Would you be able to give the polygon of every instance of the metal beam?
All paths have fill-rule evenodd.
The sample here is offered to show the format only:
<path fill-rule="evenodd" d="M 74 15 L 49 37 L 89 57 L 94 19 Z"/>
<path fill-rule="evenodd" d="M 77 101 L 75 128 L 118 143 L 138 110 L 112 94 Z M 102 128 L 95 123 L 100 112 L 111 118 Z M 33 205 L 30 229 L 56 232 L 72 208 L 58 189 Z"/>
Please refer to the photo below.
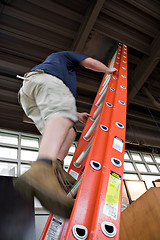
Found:
<path fill-rule="evenodd" d="M 153 42 L 151 46 L 150 56 L 144 56 L 141 61 L 140 64 L 138 64 L 136 68 L 133 76 L 131 80 L 130 78 L 130 86 L 128 96 L 128 105 L 136 95 L 148 78 L 158 63 L 160 58 L 160 32 Z M 132 86 L 131 88 L 131 84 L 132 82 Z"/>
<path fill-rule="evenodd" d="M 133 8 L 132 5 L 124 4 L 124 2 L 122 1 L 117 0 L 113 1 L 110 1 L 105 3 L 102 12 L 103 13 L 110 17 L 115 19 L 115 20 L 127 25 L 131 28 L 135 29 L 135 30 L 145 34 L 149 36 L 154 38 L 156 34 L 157 30 L 157 27 L 154 21 L 151 21 L 151 17 L 148 15 L 143 15 L 139 12 L 137 12 L 137 9 Z"/>
<path fill-rule="evenodd" d="M 159 108 L 158 108 L 151 103 L 152 102 L 147 100 L 149 99 L 143 97 L 137 96 L 136 99 L 131 100 L 131 102 L 129 103 L 131 103 L 138 106 L 145 108 L 148 108 L 152 110 L 159 111 Z"/>
<path fill-rule="evenodd" d="M 103 35 L 113 39 L 119 42 L 125 43 L 127 45 L 147 55 L 149 55 L 149 45 L 147 42 L 148 40 L 143 36 L 134 30 L 134 31 L 128 27 L 122 24 L 118 23 L 115 24 L 115 20 L 113 19 L 105 18 L 101 17 L 101 19 L 96 21 L 96 22 L 93 29 Z"/>
<path fill-rule="evenodd" d="M 105 1 L 106 0 L 93 0 L 95 1 L 91 1 L 91 5 L 88 10 L 87 14 L 85 16 L 84 20 L 81 25 L 78 34 L 77 33 L 76 37 L 71 49 L 74 51 L 81 52 L 87 39 L 90 32 L 93 27 L 94 24 Z"/>
<path fill-rule="evenodd" d="M 159 7 L 159 2 L 158 0 L 156 4 L 156 1 L 144 0 L 139 1 L 131 0 L 124 0 L 124 1 L 140 10 L 141 11 L 142 11 L 155 18 L 158 20 L 160 20 Z"/>

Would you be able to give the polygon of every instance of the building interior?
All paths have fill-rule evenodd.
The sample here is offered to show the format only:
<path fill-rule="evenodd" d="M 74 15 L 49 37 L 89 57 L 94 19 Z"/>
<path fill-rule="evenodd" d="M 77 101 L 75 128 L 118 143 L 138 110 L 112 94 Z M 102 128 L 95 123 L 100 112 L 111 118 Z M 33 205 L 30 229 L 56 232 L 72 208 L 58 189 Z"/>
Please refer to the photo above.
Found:
<path fill-rule="evenodd" d="M 16 78 L 16 74 L 22 76 L 34 66 L 43 62 L 48 55 L 54 52 L 65 51 L 75 51 L 96 59 L 108 65 L 110 60 L 113 56 L 119 44 L 125 44 L 128 50 L 127 97 L 126 136 L 124 162 L 124 188 L 127 193 L 126 197 L 122 203 L 122 211 L 130 205 L 144 193 L 152 187 L 159 186 L 154 181 L 160 179 L 160 61 L 160 2 L 157 0 L 98 0 L 70 0 L 66 1 L 60 0 L 0 0 L 1 13 L 0 64 L 0 175 L 5 176 L 18 176 L 24 172 L 29 168 L 30 163 L 36 159 L 39 146 L 40 134 L 33 123 L 24 113 L 18 101 L 17 95 L 22 83 L 22 79 Z M 77 69 L 77 90 L 76 103 L 78 112 L 90 112 L 93 103 L 103 77 L 103 73 L 98 73 L 90 70 L 82 69 Z M 36 235 L 36 239 L 40 239 L 39 238 L 49 214 L 35 199 Z M 65 169 L 67 170 L 84 127 L 80 121 L 77 125 L 77 136 L 66 158 L 65 165 Z M 154 239 L 160 239 L 158 235 Z"/>

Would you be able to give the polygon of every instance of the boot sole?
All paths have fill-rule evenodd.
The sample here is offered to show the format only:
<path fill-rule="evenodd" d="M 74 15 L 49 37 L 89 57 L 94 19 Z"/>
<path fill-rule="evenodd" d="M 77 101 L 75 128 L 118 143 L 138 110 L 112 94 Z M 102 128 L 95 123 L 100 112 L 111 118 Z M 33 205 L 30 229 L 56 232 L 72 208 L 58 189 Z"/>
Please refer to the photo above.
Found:
<path fill-rule="evenodd" d="M 74 200 L 70 198 L 71 202 L 72 203 L 68 204 L 60 198 L 59 199 L 58 194 L 51 194 L 41 188 L 41 186 L 34 181 L 34 180 L 30 178 L 31 179 L 26 178 L 23 176 L 24 177 L 19 177 L 14 185 L 16 189 L 22 196 L 28 200 L 32 200 L 34 195 L 35 195 L 42 205 L 44 207 L 49 211 L 55 214 L 64 218 L 69 218 L 74 204 Z M 72 202 L 73 200 L 73 204 Z"/>

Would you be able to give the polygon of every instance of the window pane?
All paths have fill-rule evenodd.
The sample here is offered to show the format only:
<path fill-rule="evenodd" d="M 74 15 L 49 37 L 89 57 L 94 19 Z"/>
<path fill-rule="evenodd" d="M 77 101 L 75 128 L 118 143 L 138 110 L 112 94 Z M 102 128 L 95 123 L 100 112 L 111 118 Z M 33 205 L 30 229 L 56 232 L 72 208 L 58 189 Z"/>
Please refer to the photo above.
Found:
<path fill-rule="evenodd" d="M 139 171 L 142 172 L 147 172 L 147 170 L 144 164 L 137 164 L 136 162 L 136 165 Z"/>
<path fill-rule="evenodd" d="M 10 163 L 0 162 L 0 175 L 7 176 L 17 176 L 17 164 Z"/>
<path fill-rule="evenodd" d="M 26 171 L 30 169 L 31 166 L 26 164 L 21 164 L 21 169 L 20 170 L 21 174 L 20 172 L 21 175 L 26 172 Z"/>
<path fill-rule="evenodd" d="M 21 150 L 21 160 L 34 161 L 36 161 L 38 156 L 38 151 L 26 150 Z"/>
<path fill-rule="evenodd" d="M 2 143 L 11 144 L 18 145 L 18 135 L 4 133 L 0 132 L 0 142 Z"/>
<path fill-rule="evenodd" d="M 73 156 L 66 156 L 64 160 L 64 166 L 66 170 L 69 166 L 72 160 Z"/>
<path fill-rule="evenodd" d="M 135 171 L 135 170 L 132 163 L 126 162 L 124 162 L 124 170 L 129 171 Z"/>
<path fill-rule="evenodd" d="M 130 159 L 128 153 L 126 151 L 124 154 L 124 158 L 125 160 L 129 160 Z"/>
<path fill-rule="evenodd" d="M 139 180 L 138 175 L 136 174 L 132 174 L 124 173 L 123 176 L 124 179 L 131 180 Z"/>
<path fill-rule="evenodd" d="M 143 155 L 144 158 L 146 162 L 153 162 L 153 161 L 150 155 L 149 154 L 147 155 Z"/>
<path fill-rule="evenodd" d="M 4 147 L 0 147 L 0 158 L 16 159 L 17 159 L 17 149 L 16 148 Z"/>
<path fill-rule="evenodd" d="M 154 165 L 148 165 L 149 169 L 150 167 L 151 172 L 155 173 L 159 173 L 159 172 L 156 166 Z"/>
<path fill-rule="evenodd" d="M 69 150 L 69 153 L 74 154 L 74 153 L 76 149 L 75 145 L 73 143 Z"/>
<path fill-rule="evenodd" d="M 145 181 L 148 189 L 151 187 L 153 187 L 153 185 L 152 181 L 153 181 L 160 178 L 160 176 L 156 175 L 158 176 L 150 175 L 141 175 L 143 180 Z"/>
<path fill-rule="evenodd" d="M 154 156 L 154 157 L 158 164 L 159 162 L 160 164 L 160 157 L 156 156 Z"/>
<path fill-rule="evenodd" d="M 147 191 L 145 184 L 143 181 L 135 181 L 131 180 L 133 181 L 129 180 L 129 181 L 126 180 L 125 182 L 129 196 L 131 201 L 135 201 L 138 198 L 145 192 Z"/>
<path fill-rule="evenodd" d="M 49 213 L 41 204 L 39 200 L 35 197 L 34 198 L 34 202 L 35 212 L 36 214 L 38 210 L 39 215 L 41 212 L 41 215 L 43 210 L 43 214 L 49 214 Z"/>
<path fill-rule="evenodd" d="M 21 143 L 22 146 L 32 147 L 39 148 L 39 142 L 38 138 L 35 138 L 22 136 Z"/>
<path fill-rule="evenodd" d="M 137 153 L 131 153 L 133 160 L 137 161 L 141 161 L 142 160 L 139 154 Z"/>

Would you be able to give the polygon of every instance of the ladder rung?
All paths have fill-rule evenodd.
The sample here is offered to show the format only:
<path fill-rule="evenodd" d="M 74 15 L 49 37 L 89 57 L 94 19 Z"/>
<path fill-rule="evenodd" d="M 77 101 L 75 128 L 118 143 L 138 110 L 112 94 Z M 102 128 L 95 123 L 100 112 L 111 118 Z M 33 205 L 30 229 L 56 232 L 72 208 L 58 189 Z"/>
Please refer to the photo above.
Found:
<path fill-rule="evenodd" d="M 78 158 L 75 163 L 74 166 L 77 166 L 75 167 L 79 166 L 86 157 L 88 154 L 92 144 L 93 140 L 93 137 L 87 146 Z"/>
<path fill-rule="evenodd" d="M 83 138 L 87 141 L 88 141 L 88 140 L 93 133 L 97 126 L 100 114 L 96 119 L 96 121 L 95 119 L 93 123 Z"/>

